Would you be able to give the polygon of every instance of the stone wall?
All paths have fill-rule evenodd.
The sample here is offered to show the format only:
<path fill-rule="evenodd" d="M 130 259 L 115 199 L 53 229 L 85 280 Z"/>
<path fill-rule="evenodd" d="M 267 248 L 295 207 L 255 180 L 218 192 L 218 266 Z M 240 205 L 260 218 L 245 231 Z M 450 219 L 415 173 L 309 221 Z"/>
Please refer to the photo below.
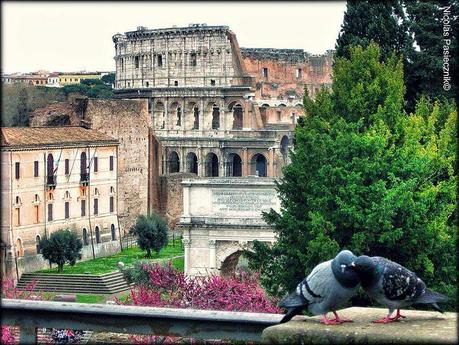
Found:
<path fill-rule="evenodd" d="M 160 176 L 160 205 L 159 209 L 160 213 L 167 221 L 171 231 L 177 232 L 176 227 L 183 212 L 183 188 L 181 184 L 184 179 L 195 178 L 197 175 L 190 173 L 173 173 L 171 174 Z"/>
<path fill-rule="evenodd" d="M 118 213 L 122 234 L 127 233 L 139 214 L 146 214 L 153 202 L 150 197 L 154 183 L 149 183 L 150 170 L 153 170 L 149 151 L 151 120 L 148 110 L 148 101 L 144 99 L 75 99 L 74 101 L 54 104 L 35 110 L 31 115 L 31 126 L 48 126 L 60 119 L 64 119 L 62 125 L 82 125 L 90 127 L 106 134 L 120 141 L 118 152 L 118 209 Z"/>

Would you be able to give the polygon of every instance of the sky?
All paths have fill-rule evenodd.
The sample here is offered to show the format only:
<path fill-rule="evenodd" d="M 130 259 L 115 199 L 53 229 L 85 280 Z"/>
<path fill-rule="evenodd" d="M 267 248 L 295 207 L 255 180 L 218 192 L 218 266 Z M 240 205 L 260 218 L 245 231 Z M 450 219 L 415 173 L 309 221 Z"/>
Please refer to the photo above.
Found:
<path fill-rule="evenodd" d="M 114 53 L 113 34 L 136 30 L 137 26 L 145 26 L 151 29 L 179 26 L 187 26 L 191 23 L 205 23 L 209 25 L 227 25 L 236 34 L 240 47 L 291 48 L 303 49 L 311 54 L 322 54 L 328 49 L 333 49 L 341 26 L 346 6 L 345 1 L 277 2 L 84 2 L 26 2 L 2 1 L 1 6 L 2 35 L 1 40 L 2 64 L 1 68 L 3 73 L 28 72 L 43 70 L 64 72 L 77 71 L 111 71 L 115 69 L 113 57 Z"/>

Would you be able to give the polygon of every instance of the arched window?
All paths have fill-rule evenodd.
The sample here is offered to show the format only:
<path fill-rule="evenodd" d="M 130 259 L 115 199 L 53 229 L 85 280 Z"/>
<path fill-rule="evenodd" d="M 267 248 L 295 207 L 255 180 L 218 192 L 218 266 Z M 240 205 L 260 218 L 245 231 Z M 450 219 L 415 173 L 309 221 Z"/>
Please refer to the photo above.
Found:
<path fill-rule="evenodd" d="M 65 194 L 64 198 L 65 196 L 65 199 L 70 199 L 70 195 L 69 191 L 66 191 Z"/>
<path fill-rule="evenodd" d="M 177 122 L 176 124 L 177 126 L 181 126 L 182 119 L 182 115 L 181 108 L 179 107 L 177 107 L 176 114 L 177 118 Z"/>
<path fill-rule="evenodd" d="M 288 152 L 289 140 L 287 136 L 283 136 L 282 141 L 281 139 L 280 150 L 284 160 L 285 161 L 287 160 Z"/>
<path fill-rule="evenodd" d="M 254 175 L 262 177 L 266 177 L 267 175 L 267 162 L 265 157 L 261 154 L 257 154 L 252 157 L 251 164 L 251 174 Z"/>
<path fill-rule="evenodd" d="M 100 230 L 98 226 L 96 226 L 95 229 L 96 243 L 101 243 L 100 232 Z"/>
<path fill-rule="evenodd" d="M 159 128 L 164 129 L 165 125 L 164 122 L 165 112 L 165 108 L 163 103 L 162 102 L 158 102 L 155 104 L 154 111 L 154 117 L 153 122 L 156 128 Z"/>
<path fill-rule="evenodd" d="M 115 190 L 113 186 L 111 186 L 110 189 L 110 193 L 113 194 L 115 193 Z"/>
<path fill-rule="evenodd" d="M 89 181 L 89 175 L 87 169 L 87 159 L 86 152 L 83 151 L 80 156 L 80 180 L 81 182 L 85 182 Z"/>
<path fill-rule="evenodd" d="M 37 254 L 41 254 L 41 249 L 42 251 L 40 244 L 41 239 L 39 235 L 37 235 L 36 238 L 36 250 Z"/>
<path fill-rule="evenodd" d="M 17 238 L 16 241 L 16 253 L 18 257 L 24 256 L 24 251 L 22 243 L 22 240 L 19 238 Z"/>
<path fill-rule="evenodd" d="M 226 175 L 229 176 L 239 177 L 242 176 L 242 161 L 239 155 L 234 153 L 233 153 L 228 156 L 228 160 L 226 165 L 227 173 Z"/>
<path fill-rule="evenodd" d="M 54 168 L 54 159 L 52 154 L 48 154 L 47 159 L 47 184 L 50 185 L 55 185 Z"/>
<path fill-rule="evenodd" d="M 169 173 L 176 173 L 180 171 L 180 162 L 178 154 L 174 151 L 172 151 L 169 157 Z"/>
<path fill-rule="evenodd" d="M 115 225 L 113 224 L 111 224 L 111 237 L 112 241 L 115 241 L 116 240 L 116 236 Z"/>
<path fill-rule="evenodd" d="M 236 104 L 233 108 L 233 126 L 232 128 L 236 130 L 241 130 L 243 127 L 243 109 L 241 105 L 240 104 Z"/>
<path fill-rule="evenodd" d="M 212 110 L 212 129 L 218 129 L 220 126 L 220 112 L 219 107 L 215 104 L 214 103 Z"/>
<path fill-rule="evenodd" d="M 86 245 L 90 245 L 89 244 L 87 229 L 85 228 L 83 228 L 83 245 L 88 246 Z"/>
<path fill-rule="evenodd" d="M 22 204 L 21 203 L 21 200 L 19 196 L 16 196 L 15 200 L 15 204 L 18 205 Z"/>
<path fill-rule="evenodd" d="M 196 105 L 193 109 L 194 120 L 193 125 L 193 129 L 199 129 L 199 109 Z"/>
<path fill-rule="evenodd" d="M 187 172 L 198 174 L 198 166 L 197 157 L 195 153 L 191 152 L 190 151 L 187 155 L 186 159 L 187 161 Z"/>
<path fill-rule="evenodd" d="M 206 177 L 218 177 L 219 175 L 219 163 L 218 158 L 216 154 L 211 152 L 212 153 L 208 153 L 206 157 L 205 164 Z"/>

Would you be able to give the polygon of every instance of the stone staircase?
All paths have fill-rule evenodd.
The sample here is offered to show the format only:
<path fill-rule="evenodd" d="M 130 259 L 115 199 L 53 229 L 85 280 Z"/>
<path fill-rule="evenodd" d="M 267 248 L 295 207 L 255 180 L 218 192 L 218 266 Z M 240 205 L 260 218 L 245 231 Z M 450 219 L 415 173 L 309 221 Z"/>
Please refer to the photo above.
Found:
<path fill-rule="evenodd" d="M 35 289 L 41 291 L 64 293 L 112 294 L 124 291 L 129 290 L 129 286 L 125 280 L 121 272 L 117 271 L 99 275 L 81 274 L 51 274 L 45 273 L 23 273 L 18 283 L 17 287 L 20 289 L 24 289 L 29 284 L 35 281 L 36 285 Z"/>

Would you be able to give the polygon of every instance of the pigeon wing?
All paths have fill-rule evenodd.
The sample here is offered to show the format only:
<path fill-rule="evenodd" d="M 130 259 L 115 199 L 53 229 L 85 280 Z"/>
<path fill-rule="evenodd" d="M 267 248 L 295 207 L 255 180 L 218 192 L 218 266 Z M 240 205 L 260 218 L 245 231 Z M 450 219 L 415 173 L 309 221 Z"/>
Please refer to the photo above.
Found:
<path fill-rule="evenodd" d="M 297 291 L 307 300 L 311 303 L 320 303 L 329 296 L 332 288 L 332 281 L 334 278 L 331 268 L 331 260 L 320 264 L 316 266 L 310 274 L 298 285 Z"/>
<path fill-rule="evenodd" d="M 397 301 L 407 301 L 414 300 L 422 294 L 426 287 L 423 281 L 417 277 L 415 273 L 400 265 L 387 259 L 382 279 L 382 286 L 386 299 Z"/>

